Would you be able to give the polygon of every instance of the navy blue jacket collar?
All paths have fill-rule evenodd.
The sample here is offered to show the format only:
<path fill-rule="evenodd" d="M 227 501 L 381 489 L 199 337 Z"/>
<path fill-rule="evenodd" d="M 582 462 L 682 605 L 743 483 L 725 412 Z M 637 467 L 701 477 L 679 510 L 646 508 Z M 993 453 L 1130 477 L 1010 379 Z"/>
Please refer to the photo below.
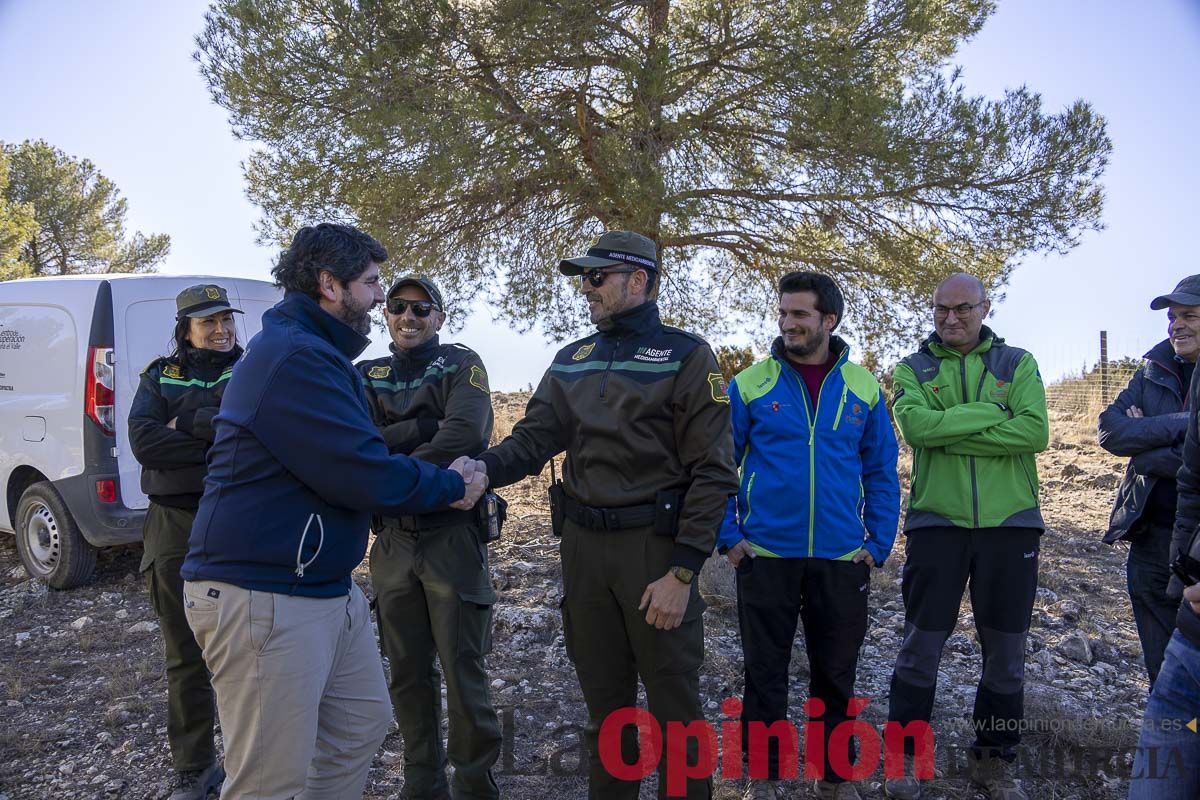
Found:
<path fill-rule="evenodd" d="M 306 295 L 293 291 L 287 291 L 283 300 L 273 308 L 276 312 L 290 319 L 306 330 L 328 341 L 351 361 L 357 358 L 368 345 L 370 340 L 320 307 L 318 303 Z"/>
<path fill-rule="evenodd" d="M 401 366 L 408 367 L 417 364 L 422 364 L 431 360 L 437 355 L 440 347 L 439 335 L 434 334 L 429 340 L 414 348 L 405 350 L 397 347 L 394 342 L 389 347 L 393 357 Z"/>
<path fill-rule="evenodd" d="M 655 301 L 649 301 L 636 307 L 619 312 L 602 321 L 597 326 L 601 333 L 607 336 L 620 337 L 628 335 L 645 333 L 661 327 L 661 322 L 657 305 Z"/>

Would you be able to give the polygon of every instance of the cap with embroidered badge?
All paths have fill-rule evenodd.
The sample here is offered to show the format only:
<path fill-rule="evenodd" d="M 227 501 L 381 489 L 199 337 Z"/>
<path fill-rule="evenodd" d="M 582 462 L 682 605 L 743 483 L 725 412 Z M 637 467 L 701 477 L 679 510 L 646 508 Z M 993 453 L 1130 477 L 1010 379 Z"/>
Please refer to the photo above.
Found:
<path fill-rule="evenodd" d="M 177 311 L 176 319 L 187 317 L 196 318 L 207 317 L 225 311 L 244 313 L 242 310 L 231 306 L 225 288 L 215 284 L 202 284 L 189 287 L 180 292 L 176 297 Z"/>
<path fill-rule="evenodd" d="M 414 286 L 423 289 L 440 312 L 445 310 L 442 294 L 435 284 L 427 276 L 416 274 L 404 275 L 394 282 L 387 292 L 386 298 L 390 299 L 397 290 L 406 286 Z"/>
<path fill-rule="evenodd" d="M 652 240 L 640 234 L 628 231 L 611 231 L 603 234 L 584 256 L 560 260 L 559 271 L 565 276 L 578 276 L 595 269 L 617 266 L 636 266 L 656 273 L 658 269 L 657 247 Z"/>

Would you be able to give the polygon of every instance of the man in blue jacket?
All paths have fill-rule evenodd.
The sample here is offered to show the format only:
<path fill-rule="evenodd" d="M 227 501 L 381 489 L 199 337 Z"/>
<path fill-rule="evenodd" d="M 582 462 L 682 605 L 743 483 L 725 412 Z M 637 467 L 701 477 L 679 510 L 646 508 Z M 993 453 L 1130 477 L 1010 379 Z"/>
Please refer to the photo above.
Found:
<path fill-rule="evenodd" d="M 780 741 L 772 738 L 766 748 L 767 775 L 754 775 L 765 726 L 787 719 L 789 662 L 798 618 L 802 621 L 811 670 L 809 696 L 824 702 L 824 764 L 811 766 L 824 772 L 815 789 L 820 799 L 855 800 L 858 790 L 832 767 L 828 737 L 845 718 L 853 691 L 858 653 L 867 631 L 870 567 L 883 564 L 895 540 L 899 515 L 896 439 L 879 383 L 869 371 L 848 361 L 848 344 L 832 333 L 841 320 L 844 304 L 840 290 L 830 277 L 814 272 L 792 272 L 779 281 L 779 330 L 769 358 L 740 372 L 729 387 L 735 448 L 741 459 L 741 488 L 727 511 L 717 545 L 736 569 L 740 627 L 744 656 L 743 744 L 749 754 L 752 779 L 746 793 L 747 800 L 775 800 L 780 776 Z M 848 744 L 841 765 L 854 759 Z"/>
<path fill-rule="evenodd" d="M 383 300 L 378 270 L 388 253 L 375 239 L 349 226 L 323 224 L 300 229 L 272 272 L 286 297 L 263 317 L 263 326 L 230 379 L 217 417 L 205 486 L 183 566 L 185 611 L 213 678 L 226 753 L 224 798 L 360 798 L 371 761 L 391 722 L 391 708 L 365 598 L 350 576 L 364 557 L 371 514 L 412 515 L 449 507 L 468 509 L 479 499 L 487 480 L 466 457 L 443 469 L 390 452 L 370 417 L 362 383 L 351 362 L 368 344 L 371 308 Z"/>
<path fill-rule="evenodd" d="M 1167 596 L 1171 540 L 1176 514 L 1177 488 L 1176 479 L 1189 418 L 1187 396 L 1200 348 L 1200 274 L 1184 278 L 1170 294 L 1159 296 L 1150 303 L 1151 310 L 1167 309 L 1168 337 L 1145 354 L 1145 365 L 1135 373 L 1129 384 L 1099 417 L 1099 441 L 1102 447 L 1115 455 L 1131 458 L 1115 499 L 1105 543 L 1128 541 L 1127 585 L 1151 686 L 1156 679 L 1175 623 L 1179 602 Z"/>

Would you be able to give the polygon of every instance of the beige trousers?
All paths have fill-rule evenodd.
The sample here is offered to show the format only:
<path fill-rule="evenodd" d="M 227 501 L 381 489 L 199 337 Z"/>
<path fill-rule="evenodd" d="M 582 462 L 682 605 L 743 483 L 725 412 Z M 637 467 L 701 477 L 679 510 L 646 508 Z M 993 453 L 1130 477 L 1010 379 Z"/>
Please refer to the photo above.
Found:
<path fill-rule="evenodd" d="M 367 600 L 356 585 L 346 597 L 323 599 L 253 591 L 220 582 L 184 582 L 185 612 L 212 676 L 225 748 L 225 777 L 222 800 L 358 800 L 362 795 L 368 768 L 389 727 L 392 714 L 378 647 L 371 627 Z"/>

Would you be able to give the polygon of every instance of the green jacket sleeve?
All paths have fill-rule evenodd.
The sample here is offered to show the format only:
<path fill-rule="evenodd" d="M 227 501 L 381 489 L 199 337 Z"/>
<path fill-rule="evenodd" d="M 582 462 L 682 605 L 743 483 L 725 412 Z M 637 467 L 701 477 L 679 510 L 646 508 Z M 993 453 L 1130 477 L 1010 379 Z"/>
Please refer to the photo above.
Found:
<path fill-rule="evenodd" d="M 893 371 L 893 380 L 896 391 L 893 407 L 894 418 L 905 440 L 911 447 L 925 449 L 944 446 L 985 430 L 1008 419 L 1007 413 L 994 403 L 976 402 L 961 403 L 945 410 L 937 410 L 929 407 L 924 393 L 913 371 L 907 364 L 901 363 Z"/>
<path fill-rule="evenodd" d="M 551 457 L 565 450 L 571 435 L 571 429 L 566 419 L 562 418 L 556 409 L 565 408 L 566 404 L 558 395 L 552 375 L 548 369 L 527 405 L 524 417 L 517 422 L 509 436 L 479 456 L 487 467 L 489 485 L 494 488 L 500 488 L 540 472 Z"/>
<path fill-rule="evenodd" d="M 485 446 L 491 435 L 493 420 L 489 385 L 483 363 L 477 354 L 471 353 L 463 361 L 459 370 L 452 376 L 441 425 L 431 440 L 418 446 L 411 453 L 412 457 L 421 459 L 443 466 L 447 465 L 460 456 L 477 456 L 481 441 Z"/>
<path fill-rule="evenodd" d="M 738 491 L 739 481 L 734 457 L 730 405 L 716 360 L 710 348 L 703 345 L 686 358 L 677 377 L 672 403 L 673 407 L 675 442 L 680 461 L 692 480 L 683 499 L 671 564 L 698 570 L 712 552 L 726 511 L 729 497 Z"/>
<path fill-rule="evenodd" d="M 1049 440 L 1049 427 L 1047 415 L 1045 391 L 1036 362 L 1031 354 L 1026 353 L 1016 368 L 1008 397 L 1009 418 L 983 431 L 973 434 L 946 446 L 947 454 L 974 456 L 1001 456 L 1041 452 L 1047 448 Z"/>

